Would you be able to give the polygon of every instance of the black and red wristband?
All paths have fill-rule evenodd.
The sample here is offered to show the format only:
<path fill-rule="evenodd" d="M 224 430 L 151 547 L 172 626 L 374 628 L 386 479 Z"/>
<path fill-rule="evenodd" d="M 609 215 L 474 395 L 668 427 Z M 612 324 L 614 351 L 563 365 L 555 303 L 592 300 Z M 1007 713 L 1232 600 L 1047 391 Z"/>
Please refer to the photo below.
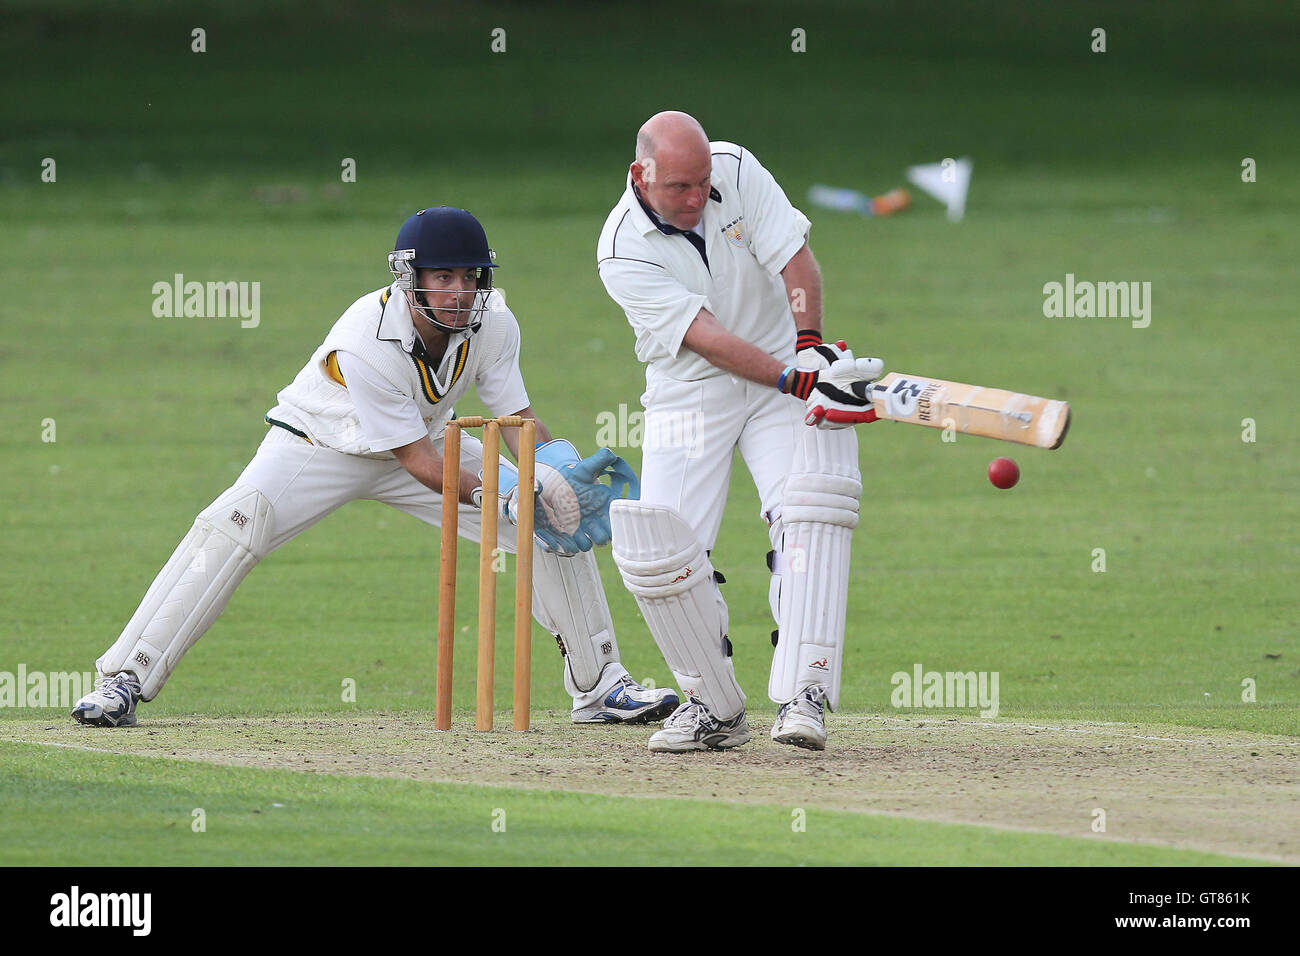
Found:
<path fill-rule="evenodd" d="M 788 374 L 789 394 L 801 399 L 806 400 L 810 394 L 818 378 L 817 370 L 799 369 L 795 368 Z"/>
<path fill-rule="evenodd" d="M 796 352 L 801 351 L 822 344 L 823 340 L 820 330 L 814 329 L 803 329 L 797 330 L 796 341 Z"/>

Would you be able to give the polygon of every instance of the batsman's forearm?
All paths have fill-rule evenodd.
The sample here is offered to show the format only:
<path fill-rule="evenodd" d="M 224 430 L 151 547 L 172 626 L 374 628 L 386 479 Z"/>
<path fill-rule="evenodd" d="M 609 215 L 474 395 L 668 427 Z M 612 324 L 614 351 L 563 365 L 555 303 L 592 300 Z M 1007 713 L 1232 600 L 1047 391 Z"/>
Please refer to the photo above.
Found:
<path fill-rule="evenodd" d="M 796 329 L 812 329 L 820 331 L 822 327 L 823 306 L 822 301 L 822 278 L 819 266 L 809 246 L 806 242 L 801 249 L 791 258 L 781 273 L 788 295 Z"/>
<path fill-rule="evenodd" d="M 727 331 L 708 309 L 701 309 L 681 342 L 684 347 L 702 356 L 716 367 L 731 374 L 759 384 L 776 387 L 785 367 L 780 361 L 748 342 Z"/>

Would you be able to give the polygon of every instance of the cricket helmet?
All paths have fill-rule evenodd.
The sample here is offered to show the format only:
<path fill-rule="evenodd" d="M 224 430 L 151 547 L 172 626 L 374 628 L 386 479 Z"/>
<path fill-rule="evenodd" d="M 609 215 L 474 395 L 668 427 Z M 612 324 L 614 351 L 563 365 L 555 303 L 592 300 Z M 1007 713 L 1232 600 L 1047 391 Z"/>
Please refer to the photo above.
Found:
<path fill-rule="evenodd" d="M 466 210 L 447 206 L 440 206 L 420 210 L 405 221 L 398 232 L 394 250 L 388 257 L 390 270 L 415 309 L 442 331 L 475 333 L 479 330 L 492 286 L 492 270 L 496 267 L 495 254 L 489 247 L 484 229 L 477 219 Z M 450 325 L 438 319 L 426 299 L 427 294 L 444 293 L 448 290 L 418 288 L 416 280 L 418 269 L 461 268 L 475 270 L 476 290 L 472 305 L 462 306 L 458 298 L 455 308 L 443 308 L 439 311 L 468 314 L 468 325 Z"/>

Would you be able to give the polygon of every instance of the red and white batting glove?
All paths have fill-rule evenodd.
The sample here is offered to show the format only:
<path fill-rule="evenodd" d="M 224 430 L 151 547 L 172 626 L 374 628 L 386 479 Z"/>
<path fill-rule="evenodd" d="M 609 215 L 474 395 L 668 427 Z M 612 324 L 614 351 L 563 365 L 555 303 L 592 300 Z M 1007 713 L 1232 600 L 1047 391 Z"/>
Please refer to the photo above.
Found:
<path fill-rule="evenodd" d="M 844 355 L 820 370 L 789 369 L 782 378 L 790 382 L 790 393 L 805 400 L 805 424 L 830 429 L 843 428 L 875 421 L 877 417 L 870 399 L 871 385 L 883 372 L 883 362 L 877 358 L 854 358 L 851 352 L 844 348 Z"/>
<path fill-rule="evenodd" d="M 843 357 L 852 355 L 845 342 L 824 343 L 818 330 L 805 329 L 797 331 L 796 344 L 796 360 L 799 367 L 819 370 L 829 368 L 832 363 Z"/>

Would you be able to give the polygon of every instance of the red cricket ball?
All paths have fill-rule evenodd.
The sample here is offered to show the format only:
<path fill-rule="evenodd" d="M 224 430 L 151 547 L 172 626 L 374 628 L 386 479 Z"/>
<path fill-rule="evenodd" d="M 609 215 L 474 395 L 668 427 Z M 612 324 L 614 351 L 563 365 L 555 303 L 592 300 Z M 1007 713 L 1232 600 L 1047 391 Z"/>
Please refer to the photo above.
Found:
<path fill-rule="evenodd" d="M 1012 487 L 1018 482 L 1020 475 L 1019 467 L 1014 460 L 1004 457 L 993 460 L 990 464 L 988 470 L 988 476 L 991 483 L 1001 489 L 1008 489 Z"/>

